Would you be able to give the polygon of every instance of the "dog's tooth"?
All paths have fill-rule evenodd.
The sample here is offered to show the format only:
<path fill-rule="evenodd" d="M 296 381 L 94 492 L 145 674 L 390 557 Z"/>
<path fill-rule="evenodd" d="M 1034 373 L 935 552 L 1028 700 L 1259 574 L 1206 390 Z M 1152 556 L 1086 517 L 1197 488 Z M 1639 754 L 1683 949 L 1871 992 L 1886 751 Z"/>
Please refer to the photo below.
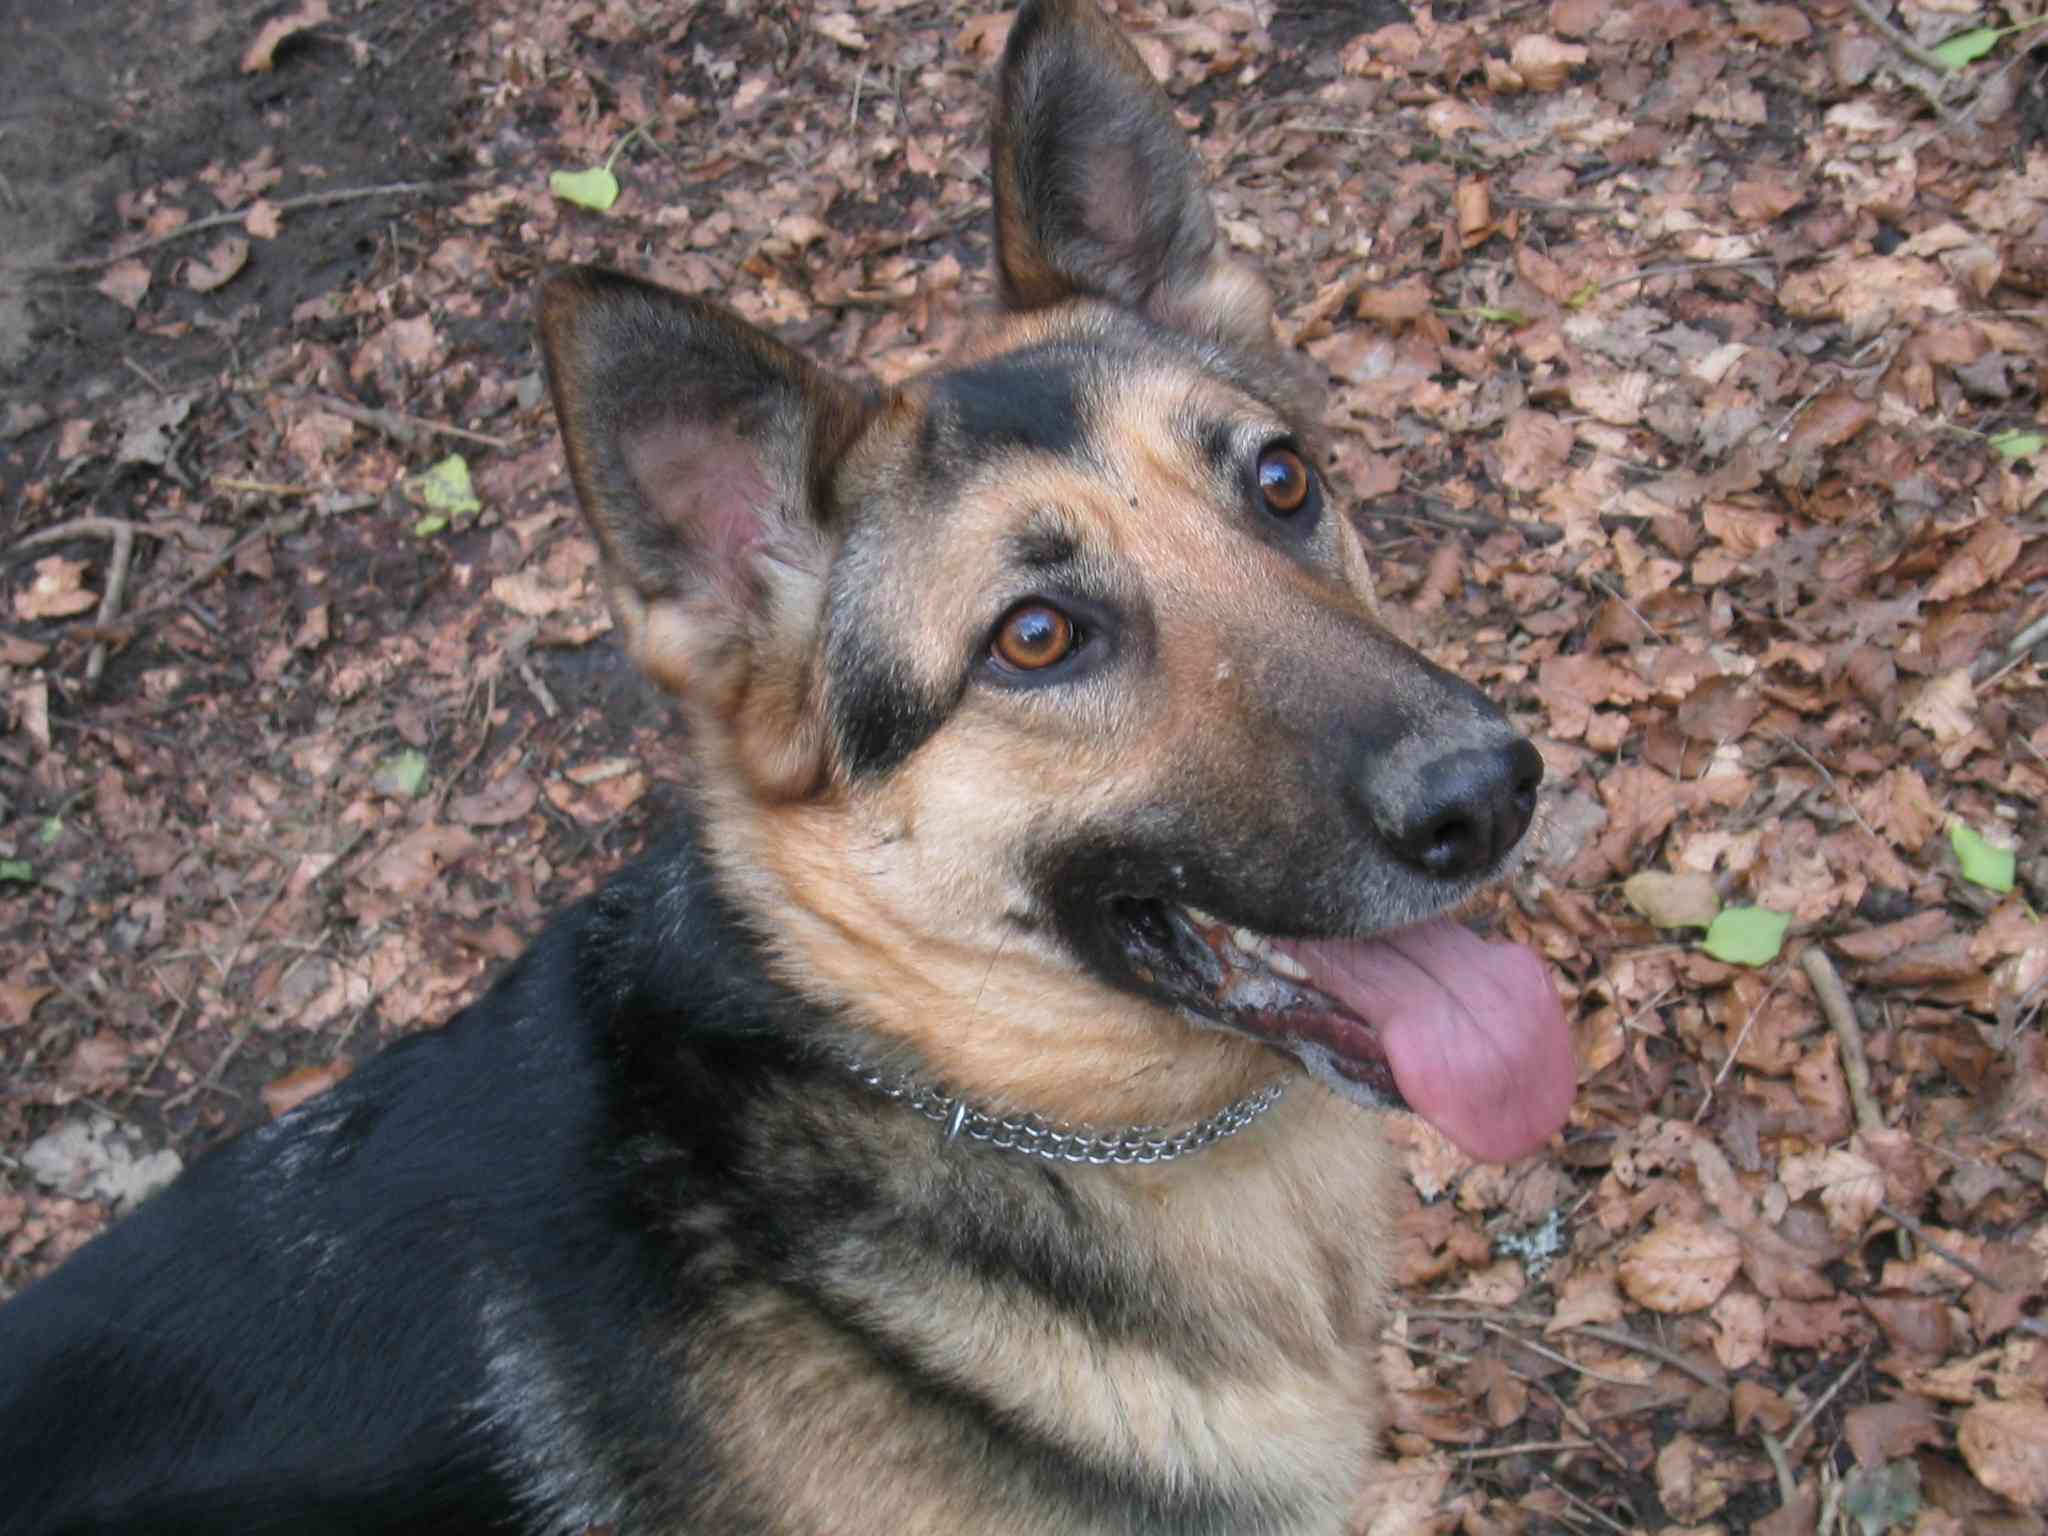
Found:
<path fill-rule="evenodd" d="M 1232 928 L 1231 934 L 1232 942 L 1240 949 L 1252 954 L 1257 955 L 1261 953 L 1262 940 L 1250 930 L 1241 926 Z"/>
<path fill-rule="evenodd" d="M 1309 980 L 1309 971 L 1294 958 L 1268 943 L 1262 953 L 1262 957 L 1275 972 L 1291 980 L 1304 981 Z"/>

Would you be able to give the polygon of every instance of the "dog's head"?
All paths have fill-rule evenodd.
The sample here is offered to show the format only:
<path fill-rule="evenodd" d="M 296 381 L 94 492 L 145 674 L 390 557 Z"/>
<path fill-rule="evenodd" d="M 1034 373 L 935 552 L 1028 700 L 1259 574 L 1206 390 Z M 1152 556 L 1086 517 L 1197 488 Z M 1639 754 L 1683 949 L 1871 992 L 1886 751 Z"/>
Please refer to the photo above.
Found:
<path fill-rule="evenodd" d="M 1354 1095 L 1402 1093 L 1473 1150 L 1502 1155 L 1554 1129 L 1572 1085 L 1556 1000 L 1534 957 L 1433 920 L 1506 871 L 1533 814 L 1541 760 L 1485 697 L 1395 640 L 1382 625 L 1362 542 L 1318 468 L 1316 392 L 1274 339 L 1268 290 L 1224 249 L 1194 152 L 1136 53 L 1088 0 L 1043 0 L 1019 12 L 1003 62 L 992 149 L 1002 313 L 952 366 L 880 395 L 845 385 L 719 307 L 591 268 L 554 274 L 544 287 L 541 330 L 573 478 L 599 541 L 623 644 L 690 715 L 703 816 L 728 886 L 773 932 L 787 967 L 956 1086 L 1075 1119 L 1175 1119 L 1177 1081 L 1192 1107 L 1213 1091 L 1185 1062 L 1251 1072 L 1245 1039 L 1282 1045 Z"/>

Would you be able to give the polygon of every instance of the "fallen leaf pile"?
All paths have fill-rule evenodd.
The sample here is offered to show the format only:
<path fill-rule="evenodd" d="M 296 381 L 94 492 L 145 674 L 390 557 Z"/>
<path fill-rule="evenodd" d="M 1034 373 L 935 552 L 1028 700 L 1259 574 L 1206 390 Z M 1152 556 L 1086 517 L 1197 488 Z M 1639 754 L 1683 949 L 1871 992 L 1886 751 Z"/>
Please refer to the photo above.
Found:
<path fill-rule="evenodd" d="M 1356 1531 L 2041 1535 L 2048 1523 L 2048 521 L 2048 427 L 2048 32 L 2016 6 L 1697 3 L 1401 6 L 1122 0 L 1117 15 L 1194 130 L 1227 242 L 1274 278 L 1280 327 L 1326 375 L 1333 475 L 1374 544 L 1391 624 L 1503 701 L 1549 765 L 1539 855 L 1489 919 L 1550 957 L 1573 1014 L 1582 1088 L 1569 1126 L 1543 1157 L 1481 1166 L 1402 1118 L 1403 1302 L 1380 1341 L 1392 1453 Z M 460 31 L 417 33 L 460 110 L 453 144 L 407 144 L 356 188 L 332 180 L 317 114 L 277 96 L 275 145 L 125 190 L 105 262 L 72 279 L 112 333 L 104 374 L 0 420 L 0 468 L 15 491 L 0 647 L 0 1056 L 0 1279 L 11 1286 L 59 1261 L 135 1187 L 139 1150 L 100 1109 L 185 1147 L 326 1085 L 387 1036 L 445 1018 L 562 900 L 594 883 L 658 822 L 683 758 L 666 710 L 618 663 L 527 335 L 533 279 L 550 263 L 598 259 L 719 299 L 842 370 L 896 380 L 945 357 L 990 298 L 986 116 L 1007 15 L 937 0 L 648 8 L 591 0 L 478 0 Z M 223 42 L 223 66 L 308 92 L 363 84 L 408 46 L 337 0 Z M 312 218 L 351 219 L 367 257 L 287 304 L 266 287 Z"/>

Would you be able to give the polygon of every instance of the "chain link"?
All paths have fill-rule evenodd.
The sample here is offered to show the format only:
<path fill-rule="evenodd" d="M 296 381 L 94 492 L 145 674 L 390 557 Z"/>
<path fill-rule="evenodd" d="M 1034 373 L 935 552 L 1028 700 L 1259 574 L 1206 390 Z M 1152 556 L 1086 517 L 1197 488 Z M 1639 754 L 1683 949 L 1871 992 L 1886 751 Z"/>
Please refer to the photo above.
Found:
<path fill-rule="evenodd" d="M 1167 1135 L 1157 1126 L 1139 1126 L 1108 1134 L 1033 1117 L 999 1118 L 970 1107 L 964 1100 L 949 1096 L 906 1076 L 887 1078 L 858 1062 L 847 1063 L 859 1080 L 885 1097 L 896 1100 L 932 1122 L 946 1125 L 948 1140 L 963 1136 L 1008 1151 L 1015 1151 L 1053 1162 L 1094 1165 L 1150 1165 L 1172 1161 L 1239 1133 L 1282 1097 L 1283 1083 L 1274 1082 L 1238 1100 L 1203 1121 Z"/>

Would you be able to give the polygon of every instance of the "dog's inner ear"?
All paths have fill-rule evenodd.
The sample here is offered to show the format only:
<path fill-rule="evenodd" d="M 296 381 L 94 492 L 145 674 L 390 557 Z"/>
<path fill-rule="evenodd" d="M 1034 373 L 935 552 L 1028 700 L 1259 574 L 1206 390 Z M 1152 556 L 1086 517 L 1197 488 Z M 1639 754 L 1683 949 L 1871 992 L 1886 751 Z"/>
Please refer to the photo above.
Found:
<path fill-rule="evenodd" d="M 1083 295 L 1118 302 L 1178 331 L 1273 351 L 1271 295 L 1257 275 L 1224 252 L 1197 156 L 1175 120 L 1170 101 L 1133 47 L 1091 0 L 1042 0 L 1021 9 L 1006 45 L 992 136 L 998 260 L 1003 295 L 1012 308 L 1033 309 Z"/>
<path fill-rule="evenodd" d="M 542 288 L 541 330 L 549 377 L 577 494 L 602 548 L 606 585 L 626 654 L 739 752 L 737 764 L 764 794 L 801 794 L 816 786 L 825 771 L 825 724 L 818 664 L 827 573 L 838 536 L 828 523 L 830 470 L 867 417 L 862 400 L 777 341 L 716 306 L 608 272 L 579 268 L 553 275 Z"/>

